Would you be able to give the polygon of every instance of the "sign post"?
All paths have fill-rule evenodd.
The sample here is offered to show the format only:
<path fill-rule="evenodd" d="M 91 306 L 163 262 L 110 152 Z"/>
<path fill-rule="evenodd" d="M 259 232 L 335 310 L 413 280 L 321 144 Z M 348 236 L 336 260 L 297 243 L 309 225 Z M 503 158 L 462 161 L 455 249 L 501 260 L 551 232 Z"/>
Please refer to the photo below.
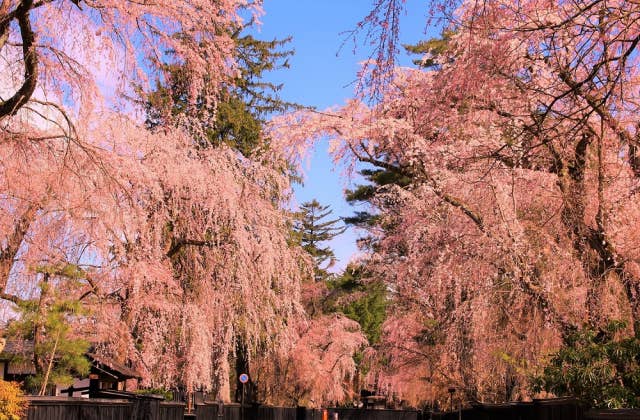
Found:
<path fill-rule="evenodd" d="M 242 373 L 239 377 L 239 381 L 240 381 L 242 385 L 241 390 L 241 420 L 244 420 L 244 408 L 245 388 L 245 384 L 249 381 L 249 377 L 247 373 Z"/>

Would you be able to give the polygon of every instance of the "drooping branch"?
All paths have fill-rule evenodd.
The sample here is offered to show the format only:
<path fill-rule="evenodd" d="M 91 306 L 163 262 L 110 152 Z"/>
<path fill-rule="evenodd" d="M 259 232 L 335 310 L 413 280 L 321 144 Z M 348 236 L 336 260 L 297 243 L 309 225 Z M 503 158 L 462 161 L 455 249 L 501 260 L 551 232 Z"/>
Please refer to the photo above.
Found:
<path fill-rule="evenodd" d="M 573 156 L 566 161 L 554 146 L 554 137 L 546 138 L 542 143 L 551 155 L 552 165 L 547 171 L 558 176 L 557 184 L 564 199 L 563 209 L 561 213 L 561 219 L 567 231 L 572 238 L 574 247 L 587 271 L 598 283 L 608 272 L 615 272 L 620 276 L 631 303 L 637 306 L 637 293 L 629 281 L 630 275 L 625 268 L 623 259 L 621 259 L 607 235 L 600 213 L 602 206 L 602 195 L 599 200 L 599 211 L 595 227 L 589 226 L 585 220 L 585 187 L 584 183 L 587 160 L 587 150 L 595 133 L 591 126 L 585 122 L 582 128 L 587 132 L 581 135 L 574 148 Z M 573 94 L 585 100 L 595 113 L 600 116 L 604 124 L 616 133 L 622 143 L 628 145 L 628 161 L 635 175 L 640 174 L 638 159 L 636 155 L 638 139 L 632 139 L 629 133 L 605 107 L 605 102 L 582 90 L 588 80 L 577 82 L 572 80 L 569 71 L 560 73 L 560 78 L 570 89 L 553 100 Z M 497 151 L 493 158 L 511 167 L 519 166 L 519 163 L 504 157 Z M 525 126 L 525 130 L 536 137 L 543 134 L 539 123 Z M 501 116 L 512 118 L 514 117 L 500 112 L 496 106 L 488 108 Z M 532 296 L 539 298 L 537 290 L 525 285 Z M 635 38 L 628 52 L 636 48 L 637 42 Z M 584 252 L 592 252 L 596 258 L 584 256 Z M 600 191 L 603 181 L 600 174 L 598 179 Z M 595 77 L 595 73 L 591 73 L 590 77 Z M 536 120 L 532 114 L 532 120 Z"/>
<path fill-rule="evenodd" d="M 636 128 L 635 143 L 628 144 L 629 163 L 636 178 L 640 178 L 640 157 L 638 149 L 638 145 L 640 144 L 640 124 Z"/>
<path fill-rule="evenodd" d="M 421 174 L 424 179 L 432 189 L 436 196 L 447 203 L 457 208 L 465 214 L 477 227 L 481 232 L 485 232 L 484 222 L 482 216 L 461 200 L 443 191 L 436 181 L 422 169 Z M 371 164 L 409 178 L 414 178 L 415 174 L 409 170 L 372 157 L 371 155 L 366 156 L 358 152 L 349 144 L 351 151 L 359 161 Z"/>
<path fill-rule="evenodd" d="M 476 226 L 481 232 L 485 233 L 485 227 L 483 219 L 481 215 L 472 209 L 467 204 L 451 195 L 444 192 L 442 190 L 433 178 L 429 178 L 429 181 L 434 192 L 438 197 L 447 203 L 457 208 L 465 214 Z"/>
<path fill-rule="evenodd" d="M 634 140 L 625 127 L 622 127 L 616 119 L 606 107 L 604 101 L 595 97 L 591 94 L 586 92 L 582 89 L 583 83 L 577 82 L 573 79 L 568 71 L 564 70 L 559 72 L 559 77 L 571 90 L 576 96 L 585 100 L 585 101 L 602 120 L 618 137 L 624 144 L 635 144 Z M 640 42 L 640 37 L 636 40 Z"/>

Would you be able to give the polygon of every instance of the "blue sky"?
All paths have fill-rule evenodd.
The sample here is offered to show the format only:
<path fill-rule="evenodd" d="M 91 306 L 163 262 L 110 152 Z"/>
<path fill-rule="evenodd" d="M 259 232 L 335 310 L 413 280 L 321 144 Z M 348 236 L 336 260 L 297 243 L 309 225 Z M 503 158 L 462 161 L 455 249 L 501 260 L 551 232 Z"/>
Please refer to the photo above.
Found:
<path fill-rule="evenodd" d="M 290 35 L 294 38 L 290 46 L 296 51 L 290 62 L 292 68 L 271 73 L 267 78 L 284 85 L 282 97 L 287 100 L 321 109 L 342 104 L 353 94 L 353 85 L 360 62 L 369 57 L 369 50 L 364 45 L 358 45 L 354 55 L 354 43 L 349 41 L 340 49 L 346 36 L 343 32 L 351 30 L 369 11 L 372 0 L 264 0 L 265 15 L 261 18 L 262 24 L 257 36 L 262 39 L 284 38 Z M 353 213 L 354 208 L 344 201 L 343 189 L 353 187 L 354 183 L 341 177 L 341 168 L 334 168 L 327 152 L 327 143 L 320 143 L 314 152 L 309 166 L 305 168 L 305 184 L 295 188 L 296 202 L 301 203 L 316 198 L 321 204 L 330 204 L 335 216 L 345 217 Z M 402 17 L 401 38 L 402 43 L 414 43 L 427 37 L 425 33 L 427 4 L 425 0 L 407 0 L 407 13 Z M 334 269 L 342 269 L 357 250 L 356 243 L 357 233 L 350 229 L 331 243 L 339 262 Z M 399 62 L 406 65 L 410 62 L 407 57 L 401 57 Z M 429 37 L 435 33 L 430 30 Z"/>

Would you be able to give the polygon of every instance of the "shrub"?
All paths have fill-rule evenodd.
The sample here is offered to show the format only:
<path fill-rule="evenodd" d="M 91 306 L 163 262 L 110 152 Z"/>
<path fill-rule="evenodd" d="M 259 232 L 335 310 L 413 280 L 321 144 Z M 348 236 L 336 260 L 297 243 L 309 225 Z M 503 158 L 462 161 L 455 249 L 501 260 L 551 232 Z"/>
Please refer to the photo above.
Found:
<path fill-rule="evenodd" d="M 170 401 L 173 399 L 173 393 L 169 390 L 167 390 L 163 388 L 151 388 L 147 389 L 139 389 L 134 392 L 140 395 L 153 395 L 162 396 L 165 400 Z"/>
<path fill-rule="evenodd" d="M 22 391 L 17 383 L 0 380 L 0 420 L 19 420 L 26 414 L 27 402 L 23 395 Z"/>
<path fill-rule="evenodd" d="M 542 374 L 533 380 L 533 389 L 537 392 L 544 390 L 560 396 L 572 395 L 579 398 L 590 406 L 598 408 L 633 408 L 640 407 L 640 336 L 620 337 L 626 327 L 626 323 L 621 321 L 611 321 L 603 330 L 586 327 L 568 336 L 562 348 L 551 357 Z"/>

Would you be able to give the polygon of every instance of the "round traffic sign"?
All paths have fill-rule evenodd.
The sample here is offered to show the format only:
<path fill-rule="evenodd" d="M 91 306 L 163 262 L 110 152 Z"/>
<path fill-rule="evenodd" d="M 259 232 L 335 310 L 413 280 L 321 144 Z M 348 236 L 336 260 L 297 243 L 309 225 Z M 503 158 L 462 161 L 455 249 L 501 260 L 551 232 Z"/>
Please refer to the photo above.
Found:
<path fill-rule="evenodd" d="M 244 373 L 239 376 L 239 381 L 244 384 L 248 382 L 249 380 L 249 376 L 246 374 Z"/>

